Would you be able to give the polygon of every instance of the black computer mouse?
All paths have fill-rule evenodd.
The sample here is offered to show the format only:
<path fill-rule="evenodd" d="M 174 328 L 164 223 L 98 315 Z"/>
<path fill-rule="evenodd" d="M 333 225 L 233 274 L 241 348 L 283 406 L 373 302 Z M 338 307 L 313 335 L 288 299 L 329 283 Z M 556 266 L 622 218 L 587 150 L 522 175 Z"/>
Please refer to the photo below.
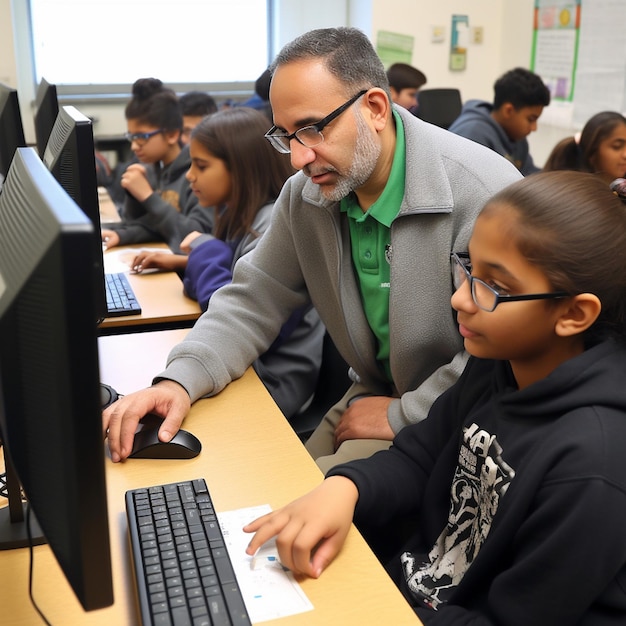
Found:
<path fill-rule="evenodd" d="M 101 382 L 100 386 L 101 392 L 101 401 L 102 409 L 106 408 L 113 403 L 119 398 L 119 394 L 110 386 Z"/>
<path fill-rule="evenodd" d="M 169 443 L 165 443 L 159 440 L 158 435 L 158 428 L 154 427 L 143 428 L 135 434 L 132 452 L 128 457 L 132 458 L 155 459 L 190 459 L 196 457 L 201 451 L 201 443 L 197 437 L 189 432 L 184 430 L 179 430 Z"/>

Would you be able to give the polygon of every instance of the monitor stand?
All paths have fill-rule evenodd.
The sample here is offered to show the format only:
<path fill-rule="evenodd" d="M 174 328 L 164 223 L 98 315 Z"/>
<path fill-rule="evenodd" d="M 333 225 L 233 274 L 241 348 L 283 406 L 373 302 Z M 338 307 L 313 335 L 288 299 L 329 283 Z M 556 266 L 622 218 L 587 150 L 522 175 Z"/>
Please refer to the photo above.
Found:
<path fill-rule="evenodd" d="M 31 510 L 30 515 L 30 534 L 27 528 L 27 503 L 23 503 L 20 484 L 9 456 L 8 451 L 4 447 L 4 462 L 6 473 L 6 483 L 8 495 L 8 505 L 0 510 L 0 550 L 6 550 L 44 544 L 46 540 Z"/>

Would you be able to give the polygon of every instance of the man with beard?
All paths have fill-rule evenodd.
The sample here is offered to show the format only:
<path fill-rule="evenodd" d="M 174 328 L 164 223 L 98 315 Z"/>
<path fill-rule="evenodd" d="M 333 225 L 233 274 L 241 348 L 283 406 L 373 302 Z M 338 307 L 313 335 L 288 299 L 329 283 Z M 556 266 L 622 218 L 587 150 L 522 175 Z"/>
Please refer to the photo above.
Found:
<path fill-rule="evenodd" d="M 120 399 L 103 413 L 113 461 L 128 457 L 138 420 L 150 411 L 165 418 L 158 436 L 167 442 L 177 431 L 194 400 L 216 394 L 237 377 L 275 340 L 280 328 L 294 310 L 314 305 L 339 351 L 350 366 L 352 385 L 343 398 L 332 408 L 306 444 L 323 472 L 340 462 L 363 457 L 389 446 L 395 434 L 408 424 L 424 419 L 433 401 L 459 377 L 467 359 L 450 305 L 453 287 L 450 272 L 450 252 L 465 249 L 476 217 L 483 205 L 496 191 L 521 177 L 513 165 L 489 149 L 425 123 L 392 103 L 385 69 L 366 36 L 354 27 L 311 30 L 285 46 L 272 64 L 270 96 L 275 124 L 265 136 L 281 152 L 290 153 L 293 166 L 300 171 L 287 181 L 275 206 L 271 226 L 253 253 L 239 260 L 231 283 L 214 294 L 209 308 L 182 342 L 171 351 L 166 370 L 155 378 L 153 386 Z"/>

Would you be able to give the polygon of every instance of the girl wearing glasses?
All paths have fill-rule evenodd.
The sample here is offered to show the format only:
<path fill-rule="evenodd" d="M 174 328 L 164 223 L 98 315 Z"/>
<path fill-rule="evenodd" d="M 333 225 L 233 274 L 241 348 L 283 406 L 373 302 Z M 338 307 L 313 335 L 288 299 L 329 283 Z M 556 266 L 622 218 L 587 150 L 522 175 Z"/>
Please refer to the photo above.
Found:
<path fill-rule="evenodd" d="M 626 385 L 626 207 L 602 180 L 591 174 L 564 171 L 536 174 L 511 185 L 489 201 L 478 218 L 469 243 L 469 255 L 452 255 L 452 274 L 456 291 L 451 299 L 466 350 L 472 355 L 460 380 L 436 400 L 426 420 L 402 429 L 389 450 L 332 469 L 317 489 L 286 507 L 252 522 L 243 530 L 256 533 L 247 549 L 250 554 L 271 537 L 276 536 L 282 563 L 297 573 L 318 577 L 338 552 L 354 518 L 424 624 L 464 624 L 603 625 L 626 623 L 626 454 Z"/>
<path fill-rule="evenodd" d="M 215 214 L 213 234 L 191 233 L 180 246 L 190 255 L 144 252 L 136 256 L 132 264 L 133 271 L 140 272 L 150 268 L 184 271 L 184 289 L 188 296 L 197 299 L 203 311 L 207 308 L 210 298 L 219 287 L 231 282 L 237 260 L 254 249 L 269 225 L 274 203 L 284 183 L 294 173 L 288 155 L 279 153 L 263 138 L 267 127 L 267 117 L 259 111 L 245 107 L 236 107 L 220 111 L 203 119 L 192 131 L 190 144 L 191 164 L 186 176 L 204 211 Z M 283 327 L 276 341 L 254 364 L 255 369 L 287 418 L 300 409 L 313 393 L 319 370 L 324 329 L 315 309 L 296 312 Z"/>
<path fill-rule="evenodd" d="M 200 207 L 185 177 L 190 164 L 189 149 L 181 147 L 181 138 L 183 119 L 177 96 L 174 91 L 163 86 L 159 79 L 145 78 L 136 81 L 133 86 L 133 96 L 126 108 L 127 128 L 126 136 L 130 143 L 136 160 L 126 167 L 119 183 L 126 193 L 122 214 L 122 223 L 103 230 L 102 237 L 107 247 L 137 243 L 165 241 L 174 252 L 179 252 L 181 242 L 187 234 L 193 231 L 210 232 L 212 225 L 212 215 Z"/>

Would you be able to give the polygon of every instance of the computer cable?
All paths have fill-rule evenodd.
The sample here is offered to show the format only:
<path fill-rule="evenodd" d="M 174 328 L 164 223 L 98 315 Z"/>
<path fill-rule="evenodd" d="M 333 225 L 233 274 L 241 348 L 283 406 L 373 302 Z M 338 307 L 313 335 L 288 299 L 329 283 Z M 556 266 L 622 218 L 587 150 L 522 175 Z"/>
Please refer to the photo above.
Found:
<path fill-rule="evenodd" d="M 33 596 L 34 561 L 33 543 L 30 524 L 31 508 L 30 504 L 28 502 L 26 512 L 26 527 L 29 552 L 29 597 L 35 610 L 47 626 L 52 626 L 39 607 Z"/>

